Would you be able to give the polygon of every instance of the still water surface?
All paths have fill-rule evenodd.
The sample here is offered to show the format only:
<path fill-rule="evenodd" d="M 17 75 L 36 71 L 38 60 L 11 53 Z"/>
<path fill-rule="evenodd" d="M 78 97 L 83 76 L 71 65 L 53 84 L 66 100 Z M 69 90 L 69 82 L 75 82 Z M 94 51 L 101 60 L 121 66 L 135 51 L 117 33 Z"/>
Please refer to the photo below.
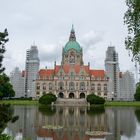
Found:
<path fill-rule="evenodd" d="M 43 109 L 36 106 L 14 106 L 14 110 L 15 114 L 19 116 L 19 120 L 13 124 L 9 123 L 7 128 L 6 128 L 5 132 L 13 136 L 17 140 L 21 140 L 24 138 L 27 140 L 140 140 L 140 108 L 128 107 L 112 107 L 100 108 L 94 109 L 96 108 L 78 107 L 59 107 L 51 108 L 53 107 Z M 61 129 L 48 129 L 44 126 L 61 126 Z M 93 137 L 86 134 L 86 132 L 95 132 Z M 110 133 L 106 135 L 101 132 L 107 132 Z M 99 131 L 98 135 L 95 134 L 98 130 Z"/>

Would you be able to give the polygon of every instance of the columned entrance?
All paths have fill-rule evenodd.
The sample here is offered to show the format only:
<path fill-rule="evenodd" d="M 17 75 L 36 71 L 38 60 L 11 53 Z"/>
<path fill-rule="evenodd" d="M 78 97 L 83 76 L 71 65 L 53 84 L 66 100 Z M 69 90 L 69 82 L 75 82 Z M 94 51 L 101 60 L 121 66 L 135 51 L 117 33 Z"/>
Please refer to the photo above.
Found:
<path fill-rule="evenodd" d="M 80 93 L 80 98 L 85 98 L 85 94 L 84 93 Z"/>
<path fill-rule="evenodd" d="M 74 93 L 69 93 L 69 98 L 74 98 Z"/>
<path fill-rule="evenodd" d="M 64 98 L 64 95 L 61 91 L 58 95 L 59 98 Z"/>

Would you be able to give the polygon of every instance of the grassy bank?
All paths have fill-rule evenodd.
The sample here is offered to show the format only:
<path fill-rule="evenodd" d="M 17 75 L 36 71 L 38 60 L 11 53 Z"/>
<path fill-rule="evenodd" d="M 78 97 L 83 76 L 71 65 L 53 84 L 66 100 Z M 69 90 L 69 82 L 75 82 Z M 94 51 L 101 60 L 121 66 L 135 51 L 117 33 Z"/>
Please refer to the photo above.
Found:
<path fill-rule="evenodd" d="M 38 105 L 39 104 L 38 101 L 34 100 L 0 100 L 0 104 L 4 104 L 2 103 L 6 104 L 19 105 Z"/>
<path fill-rule="evenodd" d="M 117 101 L 119 102 L 113 101 L 115 102 L 107 102 L 106 101 L 105 106 L 133 106 L 131 107 L 135 106 L 139 106 L 140 108 L 140 102 L 135 102 L 137 101 L 131 102 L 125 102 L 119 101 L 121 102 Z"/>
<path fill-rule="evenodd" d="M 0 100 L 0 104 L 5 103 L 5 104 L 20 105 L 39 105 L 38 101 L 34 100 L 33 101 L 31 100 Z M 137 101 L 131 102 L 121 102 L 123 101 L 118 102 L 114 101 L 115 102 L 105 102 L 105 106 L 107 107 L 108 106 L 133 106 L 131 107 L 136 106 L 140 107 L 140 102 L 135 102 Z"/>

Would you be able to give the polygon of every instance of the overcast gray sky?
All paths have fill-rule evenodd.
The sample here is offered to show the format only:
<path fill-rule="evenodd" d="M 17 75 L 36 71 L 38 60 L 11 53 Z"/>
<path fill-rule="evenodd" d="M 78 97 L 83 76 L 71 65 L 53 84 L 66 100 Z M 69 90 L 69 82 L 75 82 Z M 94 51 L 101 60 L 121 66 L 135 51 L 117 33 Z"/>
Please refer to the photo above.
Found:
<path fill-rule="evenodd" d="M 126 11 L 125 0 L 0 0 L 0 32 L 7 28 L 9 33 L 9 41 L 6 46 L 7 51 L 5 55 L 4 63 L 3 63 L 6 68 L 6 73 L 10 73 L 17 65 L 21 69 L 25 69 L 25 65 L 26 51 L 33 43 L 35 40 L 35 44 L 38 46 L 40 61 L 40 68 L 44 68 L 46 66 L 50 68 L 54 66 L 55 59 L 59 65 L 60 64 L 62 52 L 62 48 L 68 40 L 72 24 L 74 24 L 77 40 L 83 48 L 83 54 L 85 65 L 90 61 L 92 69 L 104 69 L 104 65 L 105 53 L 107 48 L 110 43 L 115 46 L 119 56 L 120 70 L 123 71 L 127 70 L 134 71 L 134 64 L 132 63 L 127 51 L 125 50 L 124 43 L 125 36 L 127 35 L 127 30 L 124 25 L 123 20 L 124 12 Z"/>

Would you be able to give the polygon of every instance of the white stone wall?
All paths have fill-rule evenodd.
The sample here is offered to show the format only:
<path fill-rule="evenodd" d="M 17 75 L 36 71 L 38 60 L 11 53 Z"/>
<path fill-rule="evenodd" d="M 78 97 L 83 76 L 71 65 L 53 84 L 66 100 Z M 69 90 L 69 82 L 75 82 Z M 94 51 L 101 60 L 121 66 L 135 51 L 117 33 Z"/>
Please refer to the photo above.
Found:
<path fill-rule="evenodd" d="M 11 72 L 10 77 L 10 81 L 12 85 L 15 92 L 15 96 L 16 98 L 23 97 L 25 96 L 24 83 L 25 78 L 21 76 L 23 75 L 22 74 L 18 67 L 17 67 Z"/>
<path fill-rule="evenodd" d="M 129 101 L 130 101 L 134 100 L 135 88 L 135 84 L 134 77 L 133 73 L 132 73 L 128 71 L 127 71 L 123 73 L 121 78 L 120 79 L 120 100 Z"/>

